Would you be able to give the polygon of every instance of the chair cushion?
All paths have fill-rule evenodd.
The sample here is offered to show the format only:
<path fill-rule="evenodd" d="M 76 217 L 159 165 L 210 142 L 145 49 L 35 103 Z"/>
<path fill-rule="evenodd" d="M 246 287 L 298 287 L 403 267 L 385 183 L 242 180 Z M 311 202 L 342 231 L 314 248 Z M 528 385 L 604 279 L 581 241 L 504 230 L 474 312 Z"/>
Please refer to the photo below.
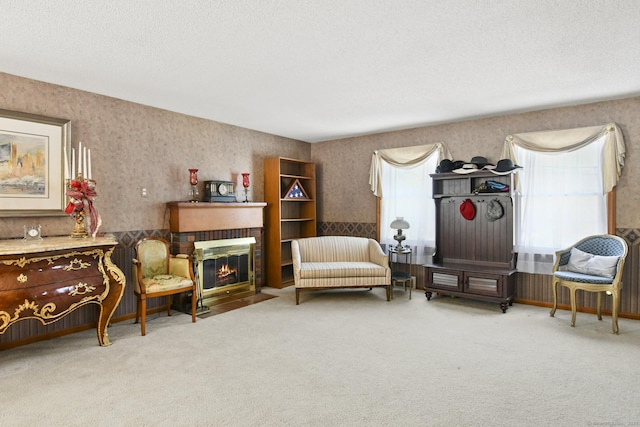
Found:
<path fill-rule="evenodd" d="M 603 284 L 612 284 L 612 279 L 607 277 L 591 275 L 580 273 L 573 272 L 569 271 L 555 271 L 554 276 L 560 279 L 570 281 L 582 283 Z"/>
<path fill-rule="evenodd" d="M 143 282 L 147 293 L 151 293 L 171 290 L 183 288 L 188 288 L 193 286 L 193 282 L 188 278 L 172 275 L 159 275 L 149 278 L 143 278 Z"/>
<path fill-rule="evenodd" d="M 567 270 L 571 272 L 580 273 L 587 275 L 611 278 L 615 277 L 617 265 L 619 260 L 619 256 L 603 256 L 591 254 L 580 250 L 576 248 L 572 248 L 568 264 L 567 265 Z"/>

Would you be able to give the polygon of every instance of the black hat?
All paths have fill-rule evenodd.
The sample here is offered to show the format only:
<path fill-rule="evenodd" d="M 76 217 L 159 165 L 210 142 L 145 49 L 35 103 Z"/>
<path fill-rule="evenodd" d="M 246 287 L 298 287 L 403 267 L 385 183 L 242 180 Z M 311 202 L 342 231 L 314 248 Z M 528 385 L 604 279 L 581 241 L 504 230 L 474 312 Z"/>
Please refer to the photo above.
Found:
<path fill-rule="evenodd" d="M 453 171 L 454 167 L 454 163 L 449 159 L 443 159 L 440 163 L 436 169 L 436 173 L 445 173 Z"/>
<path fill-rule="evenodd" d="M 469 163 L 477 165 L 479 169 L 483 168 L 488 165 L 493 166 L 487 159 L 486 157 L 480 156 L 474 156 Z"/>
<path fill-rule="evenodd" d="M 495 168 L 490 170 L 492 173 L 500 175 L 506 175 L 510 173 L 514 170 L 522 166 L 515 165 L 511 159 L 502 159 L 498 161 L 498 162 Z"/>

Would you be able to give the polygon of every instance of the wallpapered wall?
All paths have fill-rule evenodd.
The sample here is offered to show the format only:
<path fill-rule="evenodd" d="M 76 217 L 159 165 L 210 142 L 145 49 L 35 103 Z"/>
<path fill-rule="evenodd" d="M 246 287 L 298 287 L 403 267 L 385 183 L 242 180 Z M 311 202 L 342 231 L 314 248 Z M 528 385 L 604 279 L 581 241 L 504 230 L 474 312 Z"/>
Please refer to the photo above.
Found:
<path fill-rule="evenodd" d="M 308 160 L 310 155 L 310 144 L 171 112 L 82 91 L 0 73 L 0 108 L 15 111 L 71 120 L 72 144 L 77 147 L 78 140 L 91 149 L 93 178 L 97 181 L 97 207 L 103 219 L 102 232 L 116 232 L 134 230 L 168 229 L 168 215 L 165 211 L 166 201 L 186 200 L 189 183 L 188 168 L 197 168 L 202 191 L 202 181 L 216 179 L 235 181 L 239 173 L 250 172 L 252 184 L 250 197 L 254 200 L 263 200 L 263 158 L 275 156 L 283 156 Z M 0 218 L 0 238 L 22 237 L 23 224 L 41 223 L 43 235 L 65 235 L 73 229 L 73 222 L 68 216 L 43 218 Z M 141 192 L 143 187 L 148 189 L 148 197 L 142 198 Z"/>
<path fill-rule="evenodd" d="M 640 149 L 640 96 L 625 99 L 561 108 L 439 125 L 359 137 L 343 140 L 312 144 L 311 154 L 312 160 L 318 163 L 319 222 L 376 223 L 376 202 L 368 183 L 371 155 L 375 149 L 391 148 L 445 142 L 455 159 L 468 161 L 474 156 L 484 156 L 495 163 L 499 159 L 505 137 L 512 133 L 564 129 L 600 125 L 614 121 L 622 128 L 627 149 L 625 166 L 617 188 L 617 228 L 640 228 L 640 216 L 637 212 L 640 205 L 640 192 L 636 190 L 640 177 L 640 163 L 636 157 Z"/>
<path fill-rule="evenodd" d="M 479 154 L 497 162 L 505 136 L 512 133 L 591 126 L 615 121 L 623 131 L 627 149 L 626 163 L 617 190 L 617 228 L 639 228 L 640 218 L 636 213 L 640 198 L 634 184 L 640 181 L 640 164 L 633 159 L 640 146 L 640 97 L 631 98 L 431 126 L 320 143 L 310 144 L 73 89 L 0 73 L 0 108 L 67 119 L 72 121 L 72 144 L 82 142 L 91 148 L 93 176 L 98 182 L 98 208 L 103 218 L 102 232 L 163 229 L 169 227 L 164 203 L 174 200 L 187 200 L 188 168 L 198 168 L 200 182 L 211 179 L 235 179 L 240 172 L 251 172 L 252 200 L 263 200 L 263 158 L 281 156 L 316 161 L 318 177 L 318 219 L 321 224 L 329 222 L 367 224 L 376 223 L 376 203 L 368 184 L 371 154 L 377 149 L 445 142 L 456 159 L 467 160 Z M 73 227 L 71 218 L 0 218 L 0 238 L 21 237 L 23 224 L 36 221 L 43 225 L 43 235 L 64 235 Z M 148 197 L 141 197 L 142 187 L 148 188 Z"/>

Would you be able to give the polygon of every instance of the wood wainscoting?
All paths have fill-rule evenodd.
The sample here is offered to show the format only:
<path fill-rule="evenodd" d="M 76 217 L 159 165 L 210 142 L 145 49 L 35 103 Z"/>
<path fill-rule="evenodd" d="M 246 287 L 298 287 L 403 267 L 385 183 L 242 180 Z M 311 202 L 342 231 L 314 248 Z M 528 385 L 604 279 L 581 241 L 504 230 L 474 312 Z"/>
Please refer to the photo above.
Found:
<path fill-rule="evenodd" d="M 629 251 L 625 263 L 621 298 L 620 317 L 640 320 L 640 229 L 618 228 L 615 234 L 625 239 L 629 247 Z M 527 304 L 551 308 L 553 304 L 553 297 L 551 291 L 551 276 L 525 273 L 516 273 L 516 280 L 515 303 Z M 373 223 L 329 222 L 318 222 L 318 235 L 348 235 L 372 238 L 376 238 L 377 225 Z M 596 313 L 597 294 L 588 292 L 578 292 L 577 297 L 578 311 L 589 313 Z M 563 287 L 559 287 L 559 309 L 570 310 L 570 300 L 568 290 Z M 416 277 L 416 285 L 418 289 L 423 289 L 427 270 L 421 266 L 414 266 L 413 271 Z M 605 298 L 603 304 L 603 313 L 610 315 L 611 311 L 611 298 Z"/>

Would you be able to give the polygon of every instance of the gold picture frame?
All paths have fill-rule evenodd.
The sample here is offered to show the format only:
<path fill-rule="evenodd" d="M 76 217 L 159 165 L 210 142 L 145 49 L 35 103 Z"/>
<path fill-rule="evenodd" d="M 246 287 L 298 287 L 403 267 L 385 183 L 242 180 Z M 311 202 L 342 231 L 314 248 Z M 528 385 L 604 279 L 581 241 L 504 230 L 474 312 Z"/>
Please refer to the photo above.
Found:
<path fill-rule="evenodd" d="M 49 117 L 0 109 L 0 217 L 33 216 L 63 216 L 66 198 L 65 193 L 65 180 L 69 172 L 67 152 L 70 152 L 70 120 Z"/>

